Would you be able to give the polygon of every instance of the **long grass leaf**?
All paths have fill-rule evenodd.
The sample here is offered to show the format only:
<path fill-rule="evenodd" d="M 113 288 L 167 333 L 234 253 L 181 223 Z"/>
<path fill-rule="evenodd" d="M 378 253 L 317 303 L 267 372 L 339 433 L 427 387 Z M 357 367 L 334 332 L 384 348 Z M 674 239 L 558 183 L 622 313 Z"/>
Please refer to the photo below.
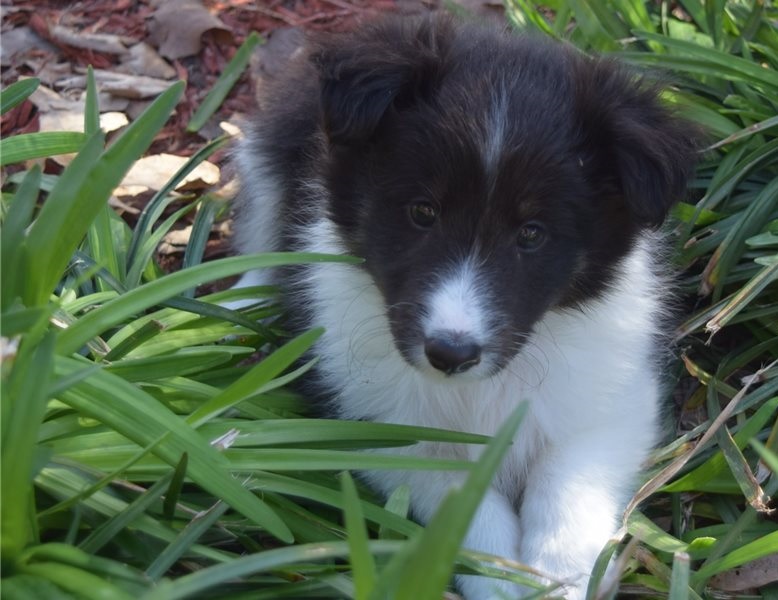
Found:
<path fill-rule="evenodd" d="M 182 270 L 201 263 L 203 258 L 209 237 L 216 215 L 224 205 L 224 201 L 211 197 L 205 197 L 200 203 L 193 223 L 190 237 L 186 247 L 182 263 Z M 193 298 L 195 289 L 185 291 L 184 296 Z"/>
<path fill-rule="evenodd" d="M 0 239 L 0 279 L 2 286 L 1 302 L 3 311 L 7 309 L 13 301 L 22 296 L 26 277 L 34 277 L 34 274 L 24 275 L 29 272 L 28 255 L 25 239 L 25 232 L 33 216 L 41 178 L 40 167 L 34 166 L 26 175 L 17 189 L 10 207 L 3 220 Z"/>
<path fill-rule="evenodd" d="M 98 93 L 93 69 L 90 64 L 87 68 L 86 89 L 84 112 L 84 133 L 88 136 L 92 135 L 100 129 L 100 114 L 98 102 Z"/>
<path fill-rule="evenodd" d="M 166 475 L 159 479 L 147 490 L 127 506 L 125 510 L 106 521 L 96 528 L 85 538 L 81 542 L 78 547 L 83 551 L 90 554 L 95 554 L 113 539 L 121 531 L 149 509 L 151 505 L 159 500 L 166 490 L 173 476 L 172 470 Z"/>
<path fill-rule="evenodd" d="M 0 473 L 2 496 L 0 515 L 3 533 L 1 543 L 4 556 L 13 557 L 33 538 L 32 516 L 30 510 L 34 501 L 31 480 L 36 449 L 37 432 L 45 413 L 49 380 L 53 366 L 54 334 L 48 333 L 32 352 L 17 355 L 12 370 L 3 386 L 3 410 L 2 469 Z M 28 338 L 22 344 L 33 341 Z"/>
<path fill-rule="evenodd" d="M 223 499 L 236 509 L 280 539 L 291 542 L 291 535 L 288 529 L 264 502 L 250 493 L 229 475 L 227 460 L 183 421 L 143 391 L 118 377 L 105 372 L 97 372 L 87 380 L 79 383 L 62 394 L 61 399 L 65 403 L 114 429 L 141 446 L 149 445 L 167 431 L 171 434 L 153 449 L 153 453 L 170 465 L 175 467 L 183 453 L 189 454 L 190 476 L 199 486 Z M 67 375 L 80 367 L 80 361 L 60 357 L 56 364 L 58 375 Z"/>
<path fill-rule="evenodd" d="M 16 106 L 20 104 L 32 94 L 39 87 L 40 80 L 36 78 L 29 78 L 25 79 L 21 79 L 5 88 L 0 93 L 0 114 L 3 115 Z"/>
<path fill-rule="evenodd" d="M 689 585 L 690 571 L 690 558 L 688 554 L 684 552 L 676 552 L 673 558 L 672 574 L 670 581 L 670 587 L 668 595 L 668 600 L 688 600 L 690 593 Z"/>
<path fill-rule="evenodd" d="M 198 265 L 184 271 L 180 271 L 138 287 L 92 311 L 59 335 L 57 349 L 60 353 L 69 354 L 77 350 L 91 339 L 124 320 L 184 291 L 189 288 L 216 279 L 228 277 L 252 269 L 313 262 L 360 262 L 356 259 L 329 255 L 269 253 L 262 255 L 236 256 Z"/>
<path fill-rule="evenodd" d="M 325 330 L 319 328 L 308 331 L 298 336 L 275 351 L 221 393 L 210 400 L 187 418 L 192 427 L 197 427 L 255 393 L 257 389 L 263 386 L 300 358 L 321 336 Z"/>
<path fill-rule="evenodd" d="M 139 600 L 176 600 L 193 596 L 215 586 L 256 573 L 274 570 L 285 566 L 348 556 L 349 549 L 346 541 L 334 542 L 307 544 L 275 549 L 252 555 L 242 557 L 225 564 L 212 566 L 179 578 L 175 582 L 169 581 L 163 582 Z M 387 553 L 394 552 L 402 546 L 403 542 L 384 540 L 377 540 L 370 543 L 371 553 Z"/>
<path fill-rule="evenodd" d="M 344 515 L 348 535 L 349 555 L 354 583 L 356 600 L 367 600 L 374 584 L 376 571 L 375 561 L 369 551 L 367 530 L 365 524 L 355 485 L 350 475 L 346 472 L 342 475 L 341 480 L 344 497 Z"/>
<path fill-rule="evenodd" d="M 680 55 L 684 55 L 697 60 L 701 64 L 706 63 L 721 69 L 727 73 L 732 72 L 740 73 L 738 79 L 756 85 L 763 85 L 774 90 L 778 88 L 778 75 L 775 71 L 763 67 L 755 62 L 738 57 L 722 51 L 704 47 L 689 41 L 676 39 L 648 32 L 634 32 L 638 37 L 655 41 L 668 48 L 678 51 Z M 662 59 L 671 58 L 662 55 Z M 650 56 L 647 52 L 646 56 Z"/>
<path fill-rule="evenodd" d="M 187 131 L 192 132 L 198 131 L 221 105 L 227 95 L 239 78 L 248 63 L 254 49 L 262 40 L 258 33 L 252 32 L 238 49 L 233 57 L 223 70 L 219 78 L 207 95 L 187 125 Z"/>
<path fill-rule="evenodd" d="M 134 229 L 127 253 L 127 265 L 129 269 L 135 262 L 137 253 L 150 233 L 153 225 L 161 216 L 165 208 L 174 198 L 169 195 L 196 167 L 228 142 L 230 138 L 225 135 L 210 142 L 196 152 L 166 183 L 162 188 L 158 190 L 145 206 L 138 218 L 137 224 Z"/>
<path fill-rule="evenodd" d="M 25 565 L 19 572 L 41 577 L 50 581 L 61 588 L 86 600 L 104 600 L 108 598 L 115 600 L 133 600 L 135 597 L 118 586 L 108 581 L 102 576 L 93 574 L 83 569 L 55 562 L 38 562 Z"/>
<path fill-rule="evenodd" d="M 229 508 L 229 505 L 222 502 L 217 502 L 208 510 L 195 516 L 180 533 L 178 537 L 166 547 L 146 570 L 146 575 L 154 580 L 158 580 L 187 552 L 194 543 L 208 531 Z"/>
<path fill-rule="evenodd" d="M 48 131 L 24 134 L 20 134 L 0 140 L 0 167 L 33 159 L 73 153 L 80 151 L 87 139 L 86 135 L 80 132 Z"/>

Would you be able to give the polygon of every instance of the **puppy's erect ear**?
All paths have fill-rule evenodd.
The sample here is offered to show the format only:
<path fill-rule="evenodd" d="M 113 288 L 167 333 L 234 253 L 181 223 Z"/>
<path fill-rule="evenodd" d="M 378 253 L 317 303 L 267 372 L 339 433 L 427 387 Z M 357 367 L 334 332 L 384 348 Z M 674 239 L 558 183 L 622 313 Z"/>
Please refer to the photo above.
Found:
<path fill-rule="evenodd" d="M 355 33 L 331 38 L 313 53 L 312 60 L 319 73 L 321 85 L 321 114 L 324 130 L 332 143 L 348 145 L 362 143 L 370 140 L 390 107 L 394 105 L 398 109 L 412 104 L 430 93 L 438 77 L 442 60 L 446 53 L 448 33 L 452 26 L 450 20 L 438 19 L 419 20 L 398 19 L 393 22 L 376 27 L 366 26 Z"/>
<path fill-rule="evenodd" d="M 583 145 L 589 153 L 594 152 L 599 172 L 615 179 L 616 187 L 639 225 L 654 228 L 662 223 L 672 205 L 682 197 L 696 162 L 696 150 L 700 133 L 698 129 L 673 114 L 658 98 L 659 90 L 610 61 L 604 60 L 593 60 L 582 63 L 576 81 L 576 99 L 582 124 Z"/>

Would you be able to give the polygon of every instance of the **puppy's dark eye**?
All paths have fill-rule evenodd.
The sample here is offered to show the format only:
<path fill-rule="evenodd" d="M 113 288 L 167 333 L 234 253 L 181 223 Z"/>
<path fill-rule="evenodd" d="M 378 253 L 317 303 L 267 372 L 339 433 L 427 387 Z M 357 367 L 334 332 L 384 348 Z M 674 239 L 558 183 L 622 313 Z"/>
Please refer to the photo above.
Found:
<path fill-rule="evenodd" d="M 409 208 L 409 215 L 414 224 L 422 228 L 428 228 L 433 225 L 437 217 L 437 212 L 434 206 L 427 202 L 418 202 L 413 204 Z"/>
<path fill-rule="evenodd" d="M 536 250 L 542 246 L 547 237 L 546 231 L 542 225 L 534 222 L 530 222 L 520 226 L 517 238 L 517 245 L 520 251 L 529 252 Z"/>

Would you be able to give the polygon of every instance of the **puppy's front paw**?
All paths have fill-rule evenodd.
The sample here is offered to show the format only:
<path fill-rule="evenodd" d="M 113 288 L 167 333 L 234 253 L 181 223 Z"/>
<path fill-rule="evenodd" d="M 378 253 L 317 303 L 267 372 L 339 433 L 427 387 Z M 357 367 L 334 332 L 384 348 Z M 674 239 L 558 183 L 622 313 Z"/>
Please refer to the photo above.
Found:
<path fill-rule="evenodd" d="M 482 576 L 466 575 L 461 575 L 456 578 L 457 585 L 466 600 L 518 600 L 532 592 L 533 590 L 512 582 Z"/>

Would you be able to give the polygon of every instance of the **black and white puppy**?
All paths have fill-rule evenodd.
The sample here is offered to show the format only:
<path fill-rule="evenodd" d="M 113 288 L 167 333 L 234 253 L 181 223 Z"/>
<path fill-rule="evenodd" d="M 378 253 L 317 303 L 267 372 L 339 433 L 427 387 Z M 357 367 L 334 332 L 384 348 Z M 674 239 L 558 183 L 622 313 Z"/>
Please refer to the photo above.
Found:
<path fill-rule="evenodd" d="M 692 129 L 658 102 L 657 91 L 609 60 L 588 58 L 560 44 L 435 17 L 378 23 L 315 45 L 295 61 L 260 101 L 261 110 L 236 155 L 243 180 L 236 235 L 241 252 L 306 251 L 356 255 L 365 258 L 364 265 L 316 264 L 271 273 L 248 273 L 239 285 L 280 284 L 297 327 L 327 327 L 314 352 L 321 357 L 311 384 L 338 417 L 492 434 L 520 401 L 529 401 L 529 412 L 465 539 L 465 547 L 514 559 L 569 582 L 568 598 L 582 598 L 595 558 L 616 529 L 643 462 L 658 438 L 660 334 L 664 291 L 655 258 L 656 236 L 651 233 L 685 189 L 695 153 Z M 375 472 L 365 476 L 386 494 L 404 482 L 411 486 L 413 512 L 422 523 L 431 517 L 443 496 L 465 478 L 460 472 Z M 519 591 L 494 579 L 461 576 L 457 584 L 470 600 Z M 482 447 L 425 443 L 396 452 L 475 459 Z"/>

